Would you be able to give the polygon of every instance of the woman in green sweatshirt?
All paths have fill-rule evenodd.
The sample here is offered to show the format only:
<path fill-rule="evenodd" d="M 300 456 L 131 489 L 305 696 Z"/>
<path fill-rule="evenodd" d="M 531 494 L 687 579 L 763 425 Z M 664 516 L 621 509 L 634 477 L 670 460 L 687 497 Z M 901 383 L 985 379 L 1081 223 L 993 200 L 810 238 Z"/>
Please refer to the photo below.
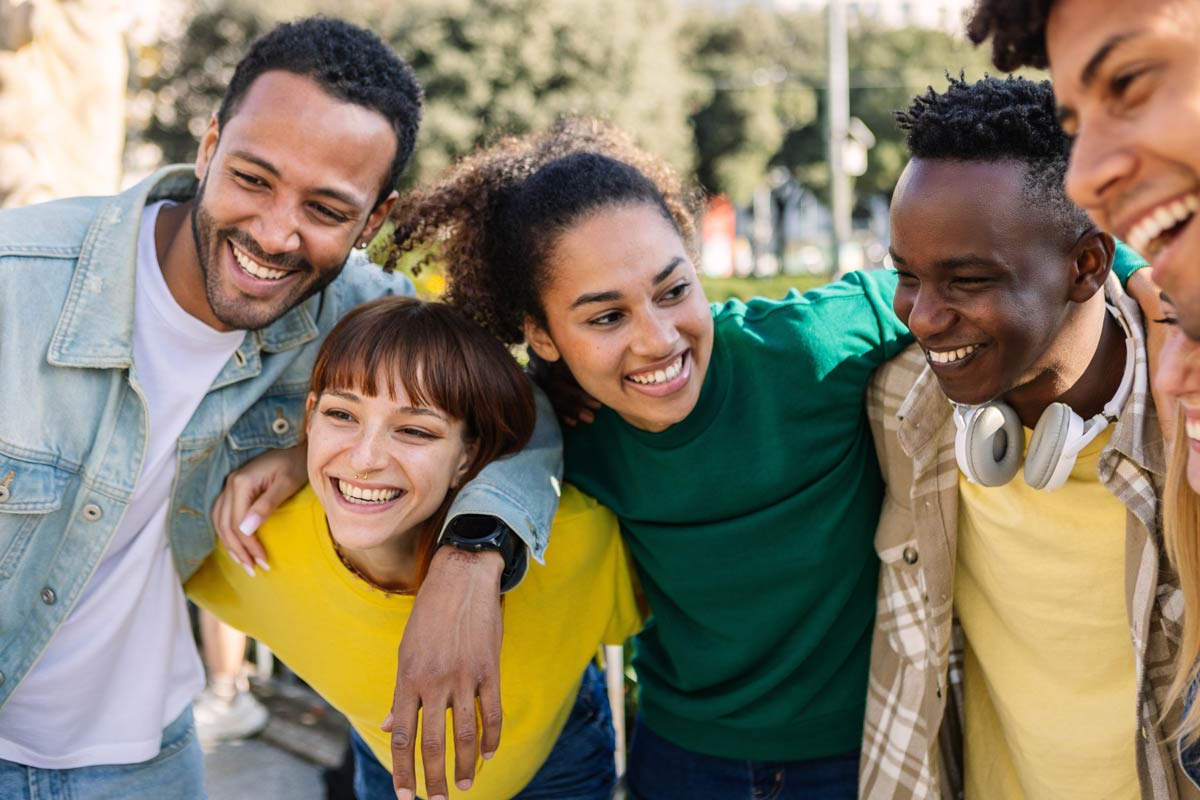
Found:
<path fill-rule="evenodd" d="M 394 215 L 399 252 L 435 245 L 449 277 L 449 297 L 507 344 L 525 343 L 542 361 L 565 366 L 580 388 L 602 404 L 593 422 L 569 429 L 565 444 L 565 477 L 617 512 L 654 615 L 636 642 L 640 713 L 628 771 L 633 798 L 855 797 L 877 574 L 872 542 L 883 490 L 862 402 L 870 373 L 912 340 L 890 308 L 896 279 L 891 271 L 859 274 L 806 295 L 709 306 L 697 277 L 693 259 L 693 198 L 669 169 L 600 123 L 572 120 L 525 139 L 507 139 L 459 164 L 437 184 L 403 199 Z"/>

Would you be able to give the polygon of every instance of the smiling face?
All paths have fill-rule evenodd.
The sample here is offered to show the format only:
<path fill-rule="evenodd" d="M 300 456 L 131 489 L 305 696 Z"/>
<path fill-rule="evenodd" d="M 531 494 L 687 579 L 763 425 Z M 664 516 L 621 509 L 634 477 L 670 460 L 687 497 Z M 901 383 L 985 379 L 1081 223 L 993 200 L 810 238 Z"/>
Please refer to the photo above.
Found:
<path fill-rule="evenodd" d="M 308 478 L 325 511 L 331 535 L 348 559 L 371 579 L 386 588 L 409 588 L 418 568 L 416 556 L 423 525 L 439 510 L 448 493 L 459 485 L 470 464 L 472 448 L 465 437 L 465 424 L 436 408 L 415 404 L 403 386 L 397 386 L 395 398 L 388 393 L 370 395 L 358 389 L 327 389 L 319 396 L 308 396 Z M 387 387 L 386 378 L 380 377 L 375 385 Z"/>
<path fill-rule="evenodd" d="M 549 328 L 544 330 L 530 320 L 526 325 L 527 340 L 540 357 L 552 361 L 562 358 L 581 387 L 636 428 L 658 432 L 688 417 L 697 403 L 712 352 L 713 338 L 712 314 L 682 240 L 657 207 L 647 204 L 607 207 L 589 214 L 558 237 L 551 252 L 548 285 L 540 297 Z"/>
<path fill-rule="evenodd" d="M 164 274 L 177 300 L 189 312 L 219 329 L 256 329 L 266 326 L 335 279 L 355 243 L 373 237 L 395 201 L 395 193 L 376 207 L 375 201 L 388 175 L 398 141 L 387 119 L 378 112 L 331 97 L 313 80 L 286 72 L 267 72 L 255 80 L 224 127 L 218 131 L 215 118 L 201 142 L 195 172 L 202 181 L 191 218 L 195 255 L 200 265 L 164 263 Z"/>
<path fill-rule="evenodd" d="M 1200 272 L 1193 263 L 1200 248 L 1200 225 L 1195 224 L 1195 213 L 1200 207 L 1200 47 L 1200 4 L 1192 0 L 1056 0 L 1047 22 L 1046 41 L 1054 89 L 1064 130 L 1075 138 L 1066 184 L 1070 197 L 1089 212 L 1096 223 L 1131 245 L 1151 261 L 1154 280 L 1176 300 L 1180 323 L 1189 335 L 1200 338 Z"/>
<path fill-rule="evenodd" d="M 946 395 L 955 402 L 977 405 L 1019 390 L 1035 389 L 1039 381 L 1060 373 L 1061 347 L 1055 346 L 1068 316 L 1072 293 L 1068 252 L 1064 252 L 1063 233 L 1045 222 L 1047 213 L 1028 204 L 1023 188 L 1024 166 L 1014 161 L 982 162 L 912 159 L 901 176 L 891 206 L 891 255 L 900 276 L 893 307 L 926 352 L 928 361 Z"/>
<path fill-rule="evenodd" d="M 1183 416 L 1188 450 L 1187 469 L 1187 481 L 1194 491 L 1200 492 L 1200 343 L 1188 337 L 1176 326 L 1169 331 L 1160 353 L 1158 369 L 1154 378 L 1156 387 L 1162 394 L 1178 403 L 1177 413 Z M 1178 321 L 1177 309 L 1164 295 L 1163 307 L 1167 320 Z"/>

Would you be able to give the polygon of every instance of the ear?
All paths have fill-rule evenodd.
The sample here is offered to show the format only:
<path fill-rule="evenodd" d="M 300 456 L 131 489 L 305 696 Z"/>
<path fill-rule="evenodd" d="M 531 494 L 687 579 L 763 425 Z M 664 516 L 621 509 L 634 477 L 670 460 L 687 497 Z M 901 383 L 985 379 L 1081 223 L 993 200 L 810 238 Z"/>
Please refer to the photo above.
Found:
<path fill-rule="evenodd" d="M 1072 302 L 1081 303 L 1087 301 L 1098 292 L 1102 290 L 1111 270 L 1115 254 L 1115 241 L 1111 235 L 1092 227 L 1073 247 L 1070 256 L 1072 268 L 1072 277 L 1069 298 Z"/>
<path fill-rule="evenodd" d="M 393 208 L 398 199 L 398 192 L 394 190 L 382 201 L 378 204 L 368 217 L 365 227 L 355 243 L 365 245 L 372 241 L 376 236 L 386 220 L 388 219 Z"/>
<path fill-rule="evenodd" d="M 468 442 L 465 448 L 460 462 L 457 466 L 454 476 L 451 481 L 451 489 L 456 490 L 460 488 L 463 482 L 464 478 L 475 459 L 478 451 L 478 439 Z"/>
<path fill-rule="evenodd" d="M 561 355 L 548 332 L 529 316 L 525 316 L 523 325 L 525 337 L 528 344 L 542 361 L 553 362 L 560 360 Z"/>
<path fill-rule="evenodd" d="M 311 428 L 313 413 L 319 397 L 314 392 L 310 392 L 307 397 L 305 411 L 305 432 L 308 433 Z"/>
<path fill-rule="evenodd" d="M 202 181 L 207 173 L 208 167 L 218 144 L 220 133 L 217 114 L 214 110 L 205 132 L 201 138 L 194 168 L 194 173 L 197 179 Z"/>

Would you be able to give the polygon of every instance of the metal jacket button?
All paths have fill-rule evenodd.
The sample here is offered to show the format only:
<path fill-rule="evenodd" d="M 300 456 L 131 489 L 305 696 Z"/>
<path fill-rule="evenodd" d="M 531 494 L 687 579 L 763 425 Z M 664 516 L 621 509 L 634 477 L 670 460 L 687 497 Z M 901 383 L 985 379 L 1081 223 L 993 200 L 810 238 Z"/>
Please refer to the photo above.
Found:
<path fill-rule="evenodd" d="M 41 600 L 47 605 L 53 605 L 57 599 L 54 590 L 49 587 L 44 587 L 41 591 Z"/>
<path fill-rule="evenodd" d="M 903 554 L 903 560 L 910 565 L 917 563 L 919 557 L 917 550 L 913 547 L 909 546 L 904 549 Z"/>
<path fill-rule="evenodd" d="M 10 497 L 10 489 L 6 486 L 0 486 L 0 503 L 8 501 Z"/>
<path fill-rule="evenodd" d="M 277 435 L 281 436 L 287 433 L 290 429 L 290 424 L 287 419 L 280 417 L 273 421 L 272 426 L 272 431 Z"/>
<path fill-rule="evenodd" d="M 82 516 L 89 521 L 98 521 L 102 516 L 102 511 L 98 505 L 90 503 L 83 507 L 82 512 Z"/>

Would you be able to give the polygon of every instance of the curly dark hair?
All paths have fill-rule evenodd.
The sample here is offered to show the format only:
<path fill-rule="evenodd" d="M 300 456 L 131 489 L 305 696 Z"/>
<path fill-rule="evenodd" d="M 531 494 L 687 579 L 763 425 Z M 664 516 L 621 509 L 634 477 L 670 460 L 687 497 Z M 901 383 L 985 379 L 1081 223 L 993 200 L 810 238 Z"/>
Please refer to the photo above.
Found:
<path fill-rule="evenodd" d="M 1066 196 L 1064 182 L 1070 154 L 1070 141 L 1058 123 L 1053 93 L 1049 81 L 1037 82 L 1010 76 L 1006 78 L 988 77 L 970 84 L 961 77 L 951 79 L 947 89 L 940 93 L 932 89 L 914 98 L 907 109 L 895 113 L 898 126 L 905 131 L 909 151 L 914 158 L 971 161 L 1014 161 L 1025 165 L 1025 192 L 1032 205 L 1049 213 L 1049 219 L 1057 222 L 1064 236 L 1074 241 L 1092 226 L 1087 214 Z"/>
<path fill-rule="evenodd" d="M 412 156 L 421 118 L 423 98 L 422 89 L 410 66 L 372 32 L 342 20 L 316 16 L 278 25 L 255 41 L 236 67 L 217 112 L 218 125 L 222 128 L 235 113 L 253 82 L 266 71 L 283 71 L 310 78 L 334 97 L 378 112 L 389 121 L 396 135 L 397 145 L 388 178 L 375 201 L 377 206 L 398 186 L 400 177 Z"/>
<path fill-rule="evenodd" d="M 1027 66 L 1043 69 L 1048 67 L 1045 37 L 1046 26 L 1053 0 L 978 0 L 968 22 L 967 35 L 974 44 L 979 45 L 992 36 L 992 61 L 999 70 L 1012 71 Z"/>
<path fill-rule="evenodd" d="M 437 182 L 402 196 L 393 211 L 394 230 L 388 268 L 408 251 L 423 252 L 423 260 L 436 257 L 447 271 L 447 298 L 503 341 L 512 345 L 523 341 L 523 321 L 528 316 L 544 326 L 547 320 L 540 298 L 547 279 L 550 258 L 560 235 L 587 215 L 604 208 L 644 203 L 656 207 L 678 232 L 689 249 L 694 248 L 694 219 L 700 196 L 663 161 L 641 149 L 619 130 L 597 119 L 572 117 L 561 119 L 546 130 L 521 137 L 505 137 L 454 165 Z"/>

